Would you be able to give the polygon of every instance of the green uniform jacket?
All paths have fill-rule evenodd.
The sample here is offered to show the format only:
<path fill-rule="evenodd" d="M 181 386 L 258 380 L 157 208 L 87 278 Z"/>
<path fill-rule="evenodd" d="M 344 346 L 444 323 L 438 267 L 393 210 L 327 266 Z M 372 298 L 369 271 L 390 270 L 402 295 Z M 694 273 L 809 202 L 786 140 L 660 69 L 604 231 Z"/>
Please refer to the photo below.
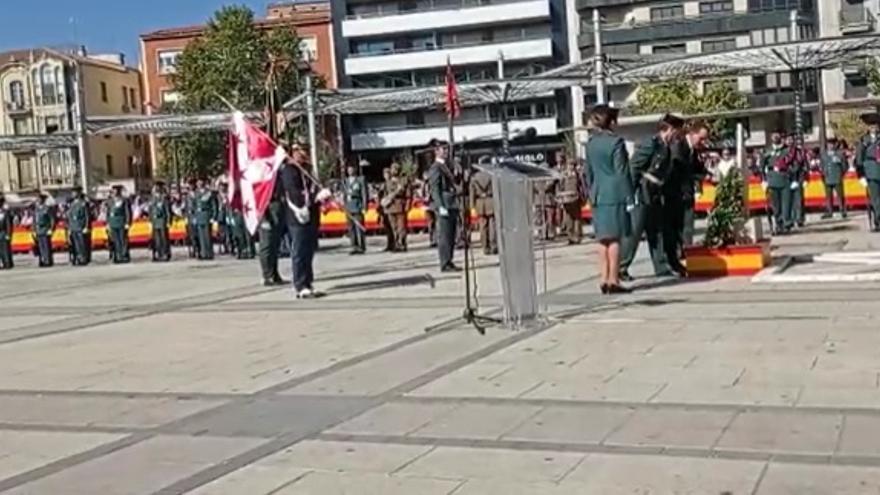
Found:
<path fill-rule="evenodd" d="M 858 144 L 856 156 L 856 166 L 860 176 L 872 180 L 880 180 L 880 161 L 878 161 L 878 147 L 880 147 L 880 135 L 872 137 L 870 134 L 866 134 L 860 140 Z"/>
<path fill-rule="evenodd" d="M 55 217 L 53 209 L 46 205 L 36 205 L 34 213 L 33 232 L 38 236 L 43 236 L 50 235 L 55 225 Z"/>
<path fill-rule="evenodd" d="M 163 228 L 169 228 L 172 221 L 172 215 L 170 203 L 168 199 L 165 195 L 154 195 L 151 199 L 149 206 L 149 216 L 152 228 L 156 229 Z"/>
<path fill-rule="evenodd" d="M 689 203 L 694 201 L 697 188 L 701 186 L 703 178 L 707 172 L 704 165 L 700 159 L 698 153 L 692 150 L 686 138 L 682 137 L 673 141 L 669 146 L 670 150 L 671 169 L 664 187 L 667 199 L 677 202 L 683 201 Z"/>
<path fill-rule="evenodd" d="M 824 151 L 820 158 L 823 181 L 826 186 L 834 186 L 840 184 L 845 173 L 846 168 L 846 164 L 840 151 Z"/>
<path fill-rule="evenodd" d="M 346 177 L 345 184 L 345 204 L 346 210 L 350 213 L 362 214 L 366 210 L 368 202 L 368 191 L 366 182 L 364 176 Z"/>
<path fill-rule="evenodd" d="M 11 240 L 12 236 L 13 226 L 13 217 L 12 213 L 6 205 L 0 207 L 0 239 L 5 240 Z"/>
<path fill-rule="evenodd" d="M 90 214 L 88 202 L 81 199 L 75 199 L 71 204 L 67 214 L 67 224 L 68 232 L 82 232 L 86 229 L 90 228 Z"/>
<path fill-rule="evenodd" d="M 669 178 L 671 170 L 670 149 L 658 136 L 652 136 L 637 145 L 629 162 L 630 173 L 633 186 L 633 190 L 637 192 L 638 202 L 647 204 L 650 200 L 649 189 L 658 191 Z"/>
<path fill-rule="evenodd" d="M 216 202 L 217 208 L 216 221 L 220 224 L 229 224 L 229 217 L 231 213 L 231 209 L 227 201 L 217 198 Z"/>
<path fill-rule="evenodd" d="M 791 182 L 789 170 L 782 170 L 777 167 L 776 162 L 788 154 L 788 148 L 784 146 L 766 151 L 763 157 L 763 162 L 762 166 L 764 179 L 770 188 L 784 188 L 789 187 Z"/>
<path fill-rule="evenodd" d="M 445 208 L 448 210 L 456 210 L 460 209 L 457 187 L 451 170 L 447 164 L 436 162 L 433 163 L 428 171 L 428 180 L 431 193 L 431 199 L 434 206 L 439 212 L 439 208 Z"/>
<path fill-rule="evenodd" d="M 633 186 L 628 164 L 627 152 L 623 138 L 607 131 L 600 131 L 591 135 L 587 145 L 587 162 L 585 182 L 590 185 L 590 199 L 593 206 L 633 204 Z"/>
<path fill-rule="evenodd" d="M 119 229 L 131 225 L 132 215 L 130 205 L 128 199 L 119 197 L 111 197 L 107 203 L 107 224 L 109 228 Z"/>
<path fill-rule="evenodd" d="M 193 216 L 195 225 L 200 226 L 208 225 L 216 218 L 217 212 L 217 204 L 216 199 L 212 191 L 206 190 L 202 190 L 195 193 L 193 201 L 194 209 Z"/>

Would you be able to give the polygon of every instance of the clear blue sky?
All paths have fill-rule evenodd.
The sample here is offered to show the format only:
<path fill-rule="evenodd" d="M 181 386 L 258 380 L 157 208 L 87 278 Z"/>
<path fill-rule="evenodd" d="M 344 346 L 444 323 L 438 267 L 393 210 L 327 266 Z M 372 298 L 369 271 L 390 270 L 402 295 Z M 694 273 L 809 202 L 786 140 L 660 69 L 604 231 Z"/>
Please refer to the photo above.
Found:
<path fill-rule="evenodd" d="M 269 0 L 40 0 L 2 0 L 10 4 L 3 8 L 0 17 L 0 51 L 25 48 L 74 44 L 87 46 L 92 53 L 123 52 L 128 65 L 137 66 L 139 53 L 139 37 L 141 33 L 164 28 L 203 23 L 221 6 L 231 4 L 244 4 L 253 9 L 257 16 L 262 17 Z"/>

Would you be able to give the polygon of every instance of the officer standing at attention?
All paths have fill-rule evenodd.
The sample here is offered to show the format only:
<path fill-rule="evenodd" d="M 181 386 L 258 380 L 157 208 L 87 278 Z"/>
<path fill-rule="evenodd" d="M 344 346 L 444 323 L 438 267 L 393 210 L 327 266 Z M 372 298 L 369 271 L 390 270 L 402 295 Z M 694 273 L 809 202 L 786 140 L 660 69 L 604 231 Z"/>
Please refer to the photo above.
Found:
<path fill-rule="evenodd" d="M 448 153 L 447 144 L 437 140 L 433 140 L 429 144 L 434 150 L 434 160 L 428 172 L 429 185 L 437 218 L 438 230 L 438 250 L 441 272 L 455 272 L 461 270 L 453 262 L 454 249 L 456 241 L 456 228 L 460 214 L 459 192 L 456 185 L 456 179 L 447 162 Z"/>
<path fill-rule="evenodd" d="M 186 219 L 186 227 L 187 241 L 189 245 L 189 257 L 201 259 L 200 247 L 196 217 L 196 197 L 197 191 L 195 187 L 195 182 L 191 182 L 187 185 L 184 200 L 184 207 Z"/>
<path fill-rule="evenodd" d="M 14 266 L 12 252 L 13 220 L 12 213 L 6 204 L 4 195 L 0 191 L 0 269 L 12 269 Z"/>
<path fill-rule="evenodd" d="M 67 212 L 67 228 L 68 242 L 71 246 L 72 258 L 72 263 L 77 266 L 84 266 L 90 263 L 90 248 L 87 236 L 90 230 L 91 224 L 91 215 L 89 205 L 81 188 L 77 187 L 74 191 L 74 198 Z"/>
<path fill-rule="evenodd" d="M 351 245 L 351 255 L 355 255 L 364 254 L 366 250 L 366 244 L 364 228 L 364 212 L 366 211 L 369 199 L 369 194 L 364 176 L 359 174 L 355 165 L 349 165 L 347 168 L 347 174 L 345 184 L 345 206 L 347 215 L 348 229 L 348 233 Z"/>
<path fill-rule="evenodd" d="M 36 242 L 36 249 L 40 267 L 50 267 L 54 265 L 54 259 L 52 247 L 52 238 L 54 231 L 56 220 L 53 208 L 46 204 L 47 195 L 39 193 L 34 209 L 33 232 Z"/>
<path fill-rule="evenodd" d="M 790 176 L 791 158 L 788 150 L 782 140 L 782 132 L 776 131 L 771 134 L 771 148 L 765 152 L 763 159 L 763 175 L 764 179 L 763 186 L 768 193 L 773 223 L 773 235 L 780 235 L 788 233 L 791 227 L 791 204 L 792 200 Z"/>
<path fill-rule="evenodd" d="M 873 211 L 873 219 L 872 232 L 880 232 L 880 113 L 862 115 L 862 120 L 869 126 L 869 130 L 858 142 L 856 150 L 856 170 L 862 184 L 867 190 L 870 206 Z"/>
<path fill-rule="evenodd" d="M 838 143 L 836 139 L 832 138 L 827 141 L 826 149 L 821 155 L 820 160 L 822 177 L 825 189 L 826 211 L 822 216 L 823 219 L 831 218 L 833 214 L 834 197 L 836 192 L 838 207 L 842 218 L 847 218 L 847 214 L 844 187 L 844 176 L 847 166 L 844 158 L 838 147 Z"/>
<path fill-rule="evenodd" d="M 198 246 L 198 259 L 203 260 L 212 260 L 214 257 L 213 240 L 213 226 L 216 220 L 217 210 L 217 204 L 214 192 L 207 188 L 204 179 L 198 179 L 196 183 L 196 189 L 194 193 L 194 223 Z"/>
<path fill-rule="evenodd" d="M 496 234 L 496 226 L 494 210 L 494 202 L 492 177 L 489 173 L 481 169 L 477 169 L 470 179 L 469 195 L 470 207 L 474 209 L 479 221 L 480 237 L 484 254 L 491 255 L 498 253 Z"/>
<path fill-rule="evenodd" d="M 111 243 L 111 258 L 114 264 L 125 263 L 130 262 L 130 257 L 128 233 L 131 225 L 132 217 L 131 207 L 128 199 L 122 196 L 122 186 L 113 186 L 113 193 L 106 203 L 106 210 L 107 226 L 109 230 L 109 236 Z"/>
<path fill-rule="evenodd" d="M 172 218 L 171 206 L 170 201 L 165 192 L 165 187 L 163 182 L 156 182 L 153 188 L 152 196 L 148 207 L 151 226 L 151 235 L 152 257 L 152 261 L 170 261 L 171 257 L 171 252 L 169 234 Z"/>
<path fill-rule="evenodd" d="M 630 214 L 631 224 L 630 235 L 623 237 L 620 247 L 620 279 L 624 281 L 633 280 L 628 270 L 635 258 L 643 233 L 645 235 L 656 276 L 667 276 L 671 274 L 663 233 L 664 224 L 672 213 L 666 206 L 664 187 L 671 177 L 673 165 L 670 146 L 684 124 L 684 120 L 676 116 L 667 114 L 659 121 L 656 134 L 638 145 L 629 161 L 629 171 L 633 187 L 635 204 Z"/>
<path fill-rule="evenodd" d="M 238 260 L 247 259 L 253 259 L 255 256 L 255 250 L 254 241 L 247 228 L 243 214 L 240 208 L 235 208 L 229 207 L 227 221 L 232 239 L 232 249 Z"/>
<path fill-rule="evenodd" d="M 805 216 L 804 189 L 809 171 L 809 164 L 803 149 L 798 145 L 794 134 L 790 134 L 785 140 L 785 144 L 791 157 L 790 177 L 789 177 L 792 201 L 790 225 L 805 226 Z"/>
<path fill-rule="evenodd" d="M 227 196 L 227 184 L 221 182 L 218 187 L 216 204 L 217 210 L 216 221 L 218 229 L 218 234 L 220 242 L 220 254 L 231 254 L 233 250 L 233 241 L 230 227 L 228 222 L 231 214 L 231 209 L 229 204 L 229 200 Z"/>
<path fill-rule="evenodd" d="M 563 209 L 565 223 L 564 227 L 568 237 L 568 245 L 581 244 L 583 235 L 581 213 L 585 197 L 585 192 L 582 173 L 578 171 L 575 161 L 563 155 L 562 176 L 559 182 L 557 198 Z"/>
<path fill-rule="evenodd" d="M 386 193 L 382 200 L 384 210 L 389 220 L 391 229 L 393 233 L 394 245 L 393 251 L 402 252 L 407 251 L 407 215 L 409 199 L 409 185 L 407 179 L 401 175 L 401 168 L 399 164 L 395 162 L 390 165 L 389 179 L 386 182 L 385 189 Z"/>

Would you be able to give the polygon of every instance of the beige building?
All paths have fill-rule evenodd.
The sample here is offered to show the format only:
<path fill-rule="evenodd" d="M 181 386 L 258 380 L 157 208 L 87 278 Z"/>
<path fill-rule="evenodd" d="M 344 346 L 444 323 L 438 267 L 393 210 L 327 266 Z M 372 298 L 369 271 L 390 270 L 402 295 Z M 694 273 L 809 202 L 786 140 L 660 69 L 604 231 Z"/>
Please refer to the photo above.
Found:
<path fill-rule="evenodd" d="M 110 56 L 86 55 L 84 49 L 73 55 L 51 50 L 35 49 L 0 53 L 0 138 L 11 136 L 31 136 L 28 146 L 17 144 L 14 150 L 0 146 L 0 190 L 16 192 L 33 192 L 39 190 L 65 190 L 80 184 L 80 152 L 77 136 L 79 112 L 86 116 L 110 116 L 142 113 L 143 99 L 139 71 L 125 66 L 121 55 Z M 87 136 L 84 140 L 90 190 L 104 182 L 136 184 L 148 177 L 149 168 L 145 163 L 144 139 L 139 136 Z M 81 105 L 76 96 L 80 84 L 84 98 Z"/>

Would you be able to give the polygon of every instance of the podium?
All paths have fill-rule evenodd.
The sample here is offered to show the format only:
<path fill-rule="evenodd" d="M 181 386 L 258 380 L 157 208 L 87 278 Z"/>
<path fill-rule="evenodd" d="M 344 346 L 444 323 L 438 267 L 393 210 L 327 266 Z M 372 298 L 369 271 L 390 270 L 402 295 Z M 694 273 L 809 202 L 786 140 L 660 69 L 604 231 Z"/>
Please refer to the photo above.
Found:
<path fill-rule="evenodd" d="M 535 252 L 534 205 L 533 191 L 535 182 L 559 179 L 560 175 L 551 169 L 533 164 L 505 158 L 491 163 L 474 166 L 490 174 L 492 178 L 494 206 L 499 253 L 501 286 L 503 298 L 503 324 L 511 330 L 530 327 L 541 319 L 538 296 Z"/>

